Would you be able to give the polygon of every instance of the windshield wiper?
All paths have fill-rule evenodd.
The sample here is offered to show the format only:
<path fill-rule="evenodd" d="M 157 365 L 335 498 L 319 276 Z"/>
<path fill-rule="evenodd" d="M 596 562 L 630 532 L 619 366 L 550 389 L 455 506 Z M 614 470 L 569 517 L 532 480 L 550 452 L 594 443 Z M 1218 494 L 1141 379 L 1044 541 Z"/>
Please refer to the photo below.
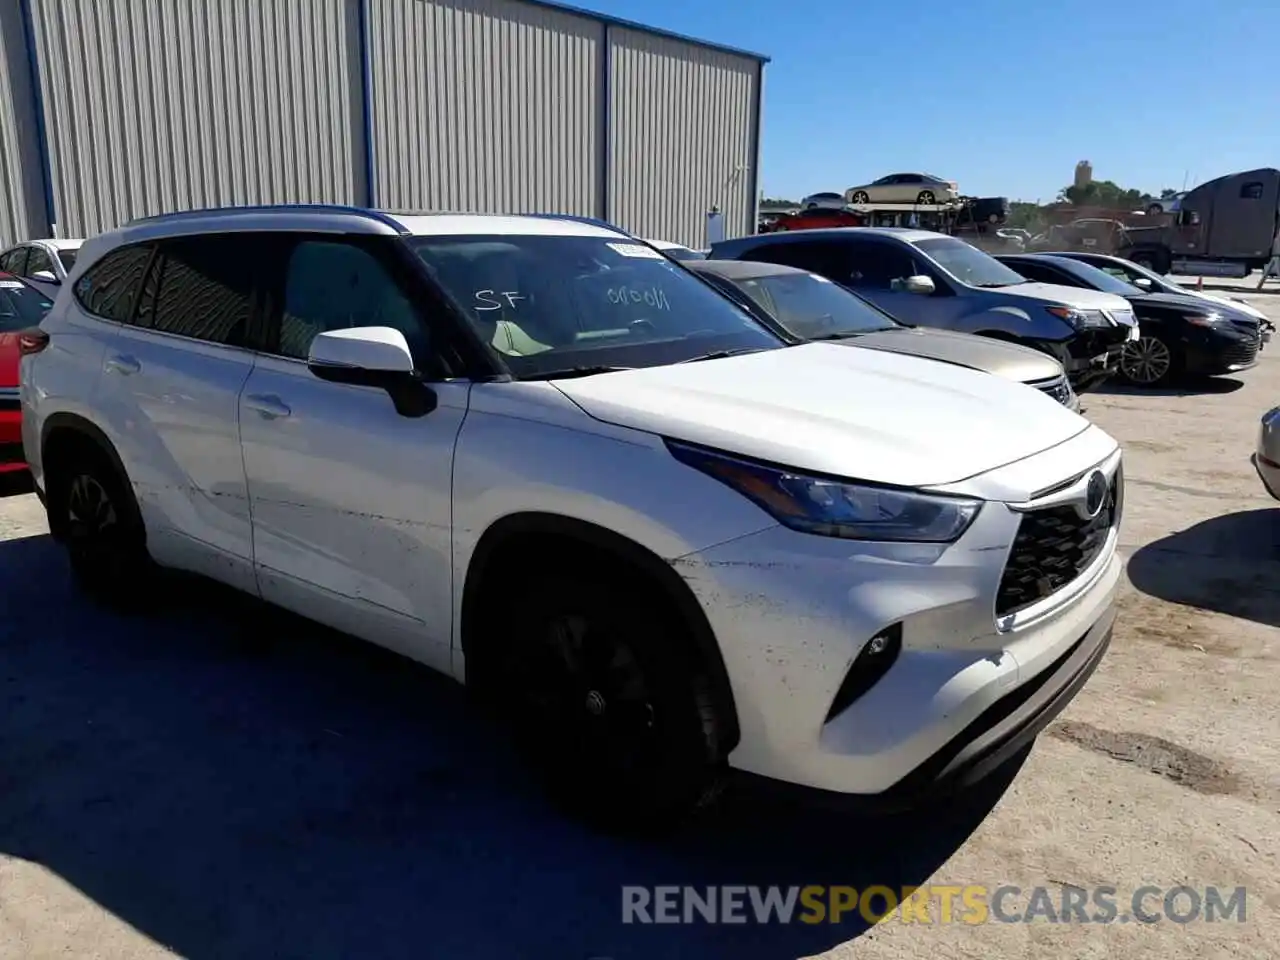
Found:
<path fill-rule="evenodd" d="M 686 363 L 727 358 L 734 356 L 762 352 L 762 348 L 752 347 L 748 348 L 741 348 L 716 351 L 709 353 L 688 358 L 677 362 L 682 363 Z"/>
<path fill-rule="evenodd" d="M 566 379 L 636 369 L 632 367 L 608 365 L 580 365 L 566 368 L 538 372 L 519 376 L 520 380 L 539 380 Z"/>

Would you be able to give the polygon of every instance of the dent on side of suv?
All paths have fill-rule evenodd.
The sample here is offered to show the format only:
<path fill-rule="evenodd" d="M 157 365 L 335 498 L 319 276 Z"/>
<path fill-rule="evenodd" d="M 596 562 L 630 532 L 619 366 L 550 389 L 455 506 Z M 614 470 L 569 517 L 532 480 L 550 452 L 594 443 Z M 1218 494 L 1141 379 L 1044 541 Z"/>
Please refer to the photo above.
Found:
<path fill-rule="evenodd" d="M 1011 340 L 1045 351 L 1061 362 L 1077 392 L 1088 390 L 1111 376 L 1117 369 L 1124 344 L 1135 330 L 1132 310 L 1125 300 L 1114 295 L 1030 282 L 982 251 L 957 238 L 919 230 L 891 228 L 856 228 L 789 235 L 758 235 L 713 244 L 712 258 L 764 260 L 814 271 L 852 289 L 903 322 Z"/>
<path fill-rule="evenodd" d="M 21 363 L 24 447 L 51 526 L 85 589 L 107 602 L 146 604 L 145 574 L 153 565 L 200 573 L 416 659 L 463 681 L 502 717 L 559 799 L 585 815 L 623 828 L 668 821 L 708 801 L 729 768 L 867 804 L 912 805 L 981 777 L 1031 739 L 1081 687 L 1107 649 L 1119 575 L 1116 534 L 1124 496 L 1119 447 L 1107 434 L 1043 395 L 982 372 L 882 351 L 784 342 L 712 288 L 646 245 L 607 225 L 544 217 L 398 216 L 341 208 L 241 208 L 144 220 L 90 241 Z"/>

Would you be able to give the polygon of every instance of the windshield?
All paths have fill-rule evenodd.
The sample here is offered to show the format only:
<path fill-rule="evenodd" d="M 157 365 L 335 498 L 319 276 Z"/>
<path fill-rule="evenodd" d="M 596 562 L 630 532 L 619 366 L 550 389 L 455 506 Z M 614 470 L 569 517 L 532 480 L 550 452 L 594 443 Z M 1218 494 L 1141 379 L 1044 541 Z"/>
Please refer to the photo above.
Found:
<path fill-rule="evenodd" d="M 826 278 L 810 273 L 789 273 L 732 281 L 794 335 L 808 339 L 829 336 L 849 335 L 893 329 L 900 326 L 886 314 Z"/>
<path fill-rule="evenodd" d="M 1090 287 L 1101 292 L 1112 293 L 1122 296 L 1140 295 L 1143 291 L 1131 284 L 1095 266 L 1065 257 L 1053 257 L 1053 262 L 1077 277 Z"/>
<path fill-rule="evenodd" d="M 78 250 L 74 249 L 59 249 L 57 253 L 58 258 L 66 272 L 70 273 L 76 261 Z"/>
<path fill-rule="evenodd" d="M 38 326 L 54 302 L 38 291 L 16 280 L 0 279 L 0 333 L 14 332 L 32 327 Z"/>
<path fill-rule="evenodd" d="M 914 246 L 933 260 L 939 267 L 964 284 L 977 287 L 1004 287 L 1027 282 L 1025 278 L 989 255 L 963 241 L 950 237 L 937 237 L 916 242 Z"/>
<path fill-rule="evenodd" d="M 498 353 L 517 377 L 530 378 L 580 374 L 587 367 L 650 367 L 699 358 L 712 354 L 773 349 L 786 344 L 732 301 L 646 245 L 613 236 L 472 235 L 410 238 L 408 242 L 480 335 Z"/>
<path fill-rule="evenodd" d="M 1127 279 L 1131 281 L 1140 277 L 1150 280 L 1154 288 L 1162 290 L 1169 290 L 1171 285 L 1166 279 L 1154 271 L 1143 266 L 1126 260 L 1119 260 L 1113 264 L 1109 261 L 1104 269 L 1115 277 L 1117 271 L 1123 273 Z"/>

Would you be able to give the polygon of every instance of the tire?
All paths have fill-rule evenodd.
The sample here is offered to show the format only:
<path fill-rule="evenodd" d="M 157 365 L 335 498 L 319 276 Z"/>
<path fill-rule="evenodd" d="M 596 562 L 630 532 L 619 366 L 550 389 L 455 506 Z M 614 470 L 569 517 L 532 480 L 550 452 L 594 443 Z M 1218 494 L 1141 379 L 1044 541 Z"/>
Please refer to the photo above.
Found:
<path fill-rule="evenodd" d="M 1179 374 L 1183 364 L 1180 354 L 1161 337 L 1144 333 L 1137 342 L 1126 344 L 1120 360 L 1118 373 L 1125 382 L 1142 387 L 1150 387 L 1167 384 Z"/>
<path fill-rule="evenodd" d="M 507 595 L 490 622 L 491 644 L 480 673 L 484 699 L 494 705 L 522 752 L 560 807 L 600 828 L 625 833 L 667 828 L 714 800 L 722 783 L 724 766 L 719 749 L 721 724 L 708 683 L 692 653 L 693 645 L 682 626 L 650 590 L 627 585 L 625 577 L 577 570 L 531 576 Z"/>
<path fill-rule="evenodd" d="M 866 204 L 870 202 L 868 193 L 865 191 L 855 191 L 850 198 L 850 203 L 855 205 Z"/>
<path fill-rule="evenodd" d="M 1163 214 L 1164 210 L 1163 206 L 1159 203 L 1151 203 L 1147 208 L 1147 215 L 1158 215 Z"/>
<path fill-rule="evenodd" d="M 1151 270 L 1163 276 L 1167 274 L 1170 267 L 1167 256 L 1155 251 L 1143 251 L 1133 255 L 1129 259 L 1136 264 Z"/>
<path fill-rule="evenodd" d="M 120 610 L 135 610 L 147 594 L 145 589 L 154 573 L 154 567 L 145 545 L 145 531 L 136 502 L 128 483 L 105 454 L 82 444 L 63 459 L 49 483 L 49 506 L 52 527 L 61 530 L 73 575 L 83 591 L 100 604 Z"/>
<path fill-rule="evenodd" d="M 918 205 L 931 205 L 935 203 L 936 199 L 934 193 L 930 191 L 921 191 L 915 200 Z"/>

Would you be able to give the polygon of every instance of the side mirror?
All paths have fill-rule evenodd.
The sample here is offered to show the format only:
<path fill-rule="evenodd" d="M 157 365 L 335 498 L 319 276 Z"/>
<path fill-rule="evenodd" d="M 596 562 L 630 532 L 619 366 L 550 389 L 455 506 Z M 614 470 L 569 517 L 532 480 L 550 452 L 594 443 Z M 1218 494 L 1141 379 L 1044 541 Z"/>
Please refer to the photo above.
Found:
<path fill-rule="evenodd" d="M 1144 290 L 1150 290 L 1154 285 L 1150 279 L 1145 277 L 1134 278 L 1132 284 Z"/>
<path fill-rule="evenodd" d="M 923 275 L 916 275 L 906 278 L 903 284 L 903 288 L 906 292 L 917 295 L 926 296 L 934 294 L 936 289 L 934 282 L 930 277 Z"/>
<path fill-rule="evenodd" d="M 29 279 L 40 282 L 57 285 L 60 285 L 60 281 L 53 272 L 46 270 L 41 270 L 30 275 Z"/>
<path fill-rule="evenodd" d="M 310 346 L 307 363 L 309 370 L 317 377 L 328 382 L 375 387 L 385 390 L 392 399 L 398 414 L 409 417 L 422 417 L 435 409 L 436 396 L 415 368 L 413 357 L 403 333 L 391 327 L 358 327 L 324 332 L 317 335 Z"/>

